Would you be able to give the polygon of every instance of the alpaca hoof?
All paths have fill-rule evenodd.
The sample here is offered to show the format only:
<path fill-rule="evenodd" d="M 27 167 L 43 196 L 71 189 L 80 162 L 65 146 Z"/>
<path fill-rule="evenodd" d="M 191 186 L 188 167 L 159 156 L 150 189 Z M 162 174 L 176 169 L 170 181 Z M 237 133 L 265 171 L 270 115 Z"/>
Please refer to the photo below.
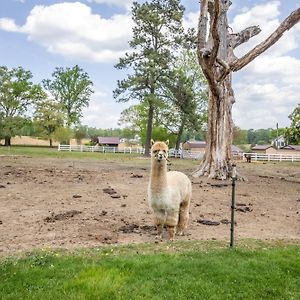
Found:
<path fill-rule="evenodd" d="M 162 235 L 156 235 L 155 238 L 155 242 L 162 241 Z"/>
<path fill-rule="evenodd" d="M 186 234 L 182 231 L 178 231 L 177 234 L 179 236 L 184 236 Z"/>

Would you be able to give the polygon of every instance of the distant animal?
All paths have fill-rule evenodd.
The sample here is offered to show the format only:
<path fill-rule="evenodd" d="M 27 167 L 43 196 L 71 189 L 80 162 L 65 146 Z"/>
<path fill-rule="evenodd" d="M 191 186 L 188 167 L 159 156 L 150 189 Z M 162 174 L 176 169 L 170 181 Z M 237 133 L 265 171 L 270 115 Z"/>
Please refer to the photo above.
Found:
<path fill-rule="evenodd" d="M 251 154 L 244 154 L 244 156 L 246 159 L 247 163 L 251 163 Z"/>
<path fill-rule="evenodd" d="M 150 179 L 148 187 L 148 196 L 149 204 L 154 213 L 154 220 L 157 230 L 157 238 L 162 238 L 164 224 L 167 227 L 170 241 L 174 239 L 176 230 L 177 228 L 177 234 L 182 235 L 184 234 L 187 228 L 189 217 L 189 209 L 192 192 L 192 187 L 191 182 L 187 176 L 182 172 L 174 171 L 167 172 L 168 150 L 168 141 L 164 142 L 160 141 L 155 142 L 151 140 L 152 145 L 151 150 L 151 168 Z"/>

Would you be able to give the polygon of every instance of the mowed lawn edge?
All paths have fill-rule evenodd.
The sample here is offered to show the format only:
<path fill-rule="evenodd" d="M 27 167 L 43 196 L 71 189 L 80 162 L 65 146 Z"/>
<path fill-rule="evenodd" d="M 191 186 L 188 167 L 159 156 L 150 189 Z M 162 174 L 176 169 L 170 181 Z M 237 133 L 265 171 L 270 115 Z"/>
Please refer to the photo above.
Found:
<path fill-rule="evenodd" d="M 228 248 L 227 242 L 211 241 L 202 241 L 131 245 L 123 246 L 117 245 L 91 249 L 63 250 L 44 249 L 34 252 L 0 259 L 0 299 L 177 299 L 300 299 L 300 246 L 299 241 L 290 243 L 283 241 L 266 242 L 251 240 L 242 242 L 234 249 Z"/>

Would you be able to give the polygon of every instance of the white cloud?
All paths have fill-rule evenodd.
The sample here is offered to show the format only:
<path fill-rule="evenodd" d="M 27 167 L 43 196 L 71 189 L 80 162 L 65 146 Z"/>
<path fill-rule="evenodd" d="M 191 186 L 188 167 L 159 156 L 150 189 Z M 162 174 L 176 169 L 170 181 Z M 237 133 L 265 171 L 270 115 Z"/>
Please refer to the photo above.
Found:
<path fill-rule="evenodd" d="M 82 124 L 98 128 L 113 128 L 117 127 L 118 119 L 119 121 L 120 114 L 127 106 L 128 108 L 128 103 L 116 103 L 112 98 L 111 92 L 107 91 L 96 91 L 92 96 L 91 101 L 90 99 L 89 107 L 84 109 L 83 113 L 84 117 L 82 119 Z"/>
<path fill-rule="evenodd" d="M 277 121 L 281 127 L 289 126 L 290 122 L 288 116 L 299 102 L 300 86 L 300 79 L 299 75 L 300 65 L 300 59 L 290 55 L 291 51 L 300 47 L 300 26 L 298 25 L 285 33 L 278 42 L 240 71 L 233 74 L 234 82 L 233 87 L 235 91 L 236 101 L 233 107 L 233 114 L 234 122 L 242 128 L 275 128 Z M 257 6 L 250 9 L 247 8 L 243 9 L 241 14 L 235 16 L 231 25 L 234 32 L 238 32 L 252 25 L 259 25 L 262 30 L 260 34 L 250 39 L 251 40 L 235 50 L 236 54 L 239 57 L 267 38 L 279 25 L 281 21 L 279 20 L 280 14 L 280 1 L 271 1 Z"/>
<path fill-rule="evenodd" d="M 114 15 L 109 19 L 105 19 L 98 15 L 92 13 L 90 7 L 79 2 L 72 3 L 63 3 L 46 6 L 35 6 L 30 13 L 24 25 L 19 27 L 15 24 L 14 20 L 8 19 L 0 19 L 0 28 L 9 31 L 13 31 L 26 33 L 29 39 L 47 48 L 49 52 L 60 54 L 67 57 L 84 59 L 89 61 L 100 62 L 116 62 L 120 56 L 123 56 L 128 47 L 128 42 L 131 38 L 132 21 L 130 15 Z"/>
<path fill-rule="evenodd" d="M 22 31 L 20 27 L 16 25 L 15 21 L 11 19 L 7 18 L 1 18 L 0 21 L 0 29 L 11 32 L 20 32 Z"/>
<path fill-rule="evenodd" d="M 192 28 L 198 29 L 197 28 L 197 26 L 199 17 L 199 13 L 198 11 L 196 12 L 191 12 L 187 14 L 184 16 L 183 25 L 185 29 Z"/>
<path fill-rule="evenodd" d="M 239 57 L 246 53 L 255 46 L 266 39 L 270 35 L 271 35 L 280 24 L 280 1 L 271 1 L 264 4 L 258 5 L 250 9 L 246 9 L 246 11 L 242 13 L 235 16 L 232 23 L 230 25 L 234 32 L 239 32 L 247 27 L 255 25 L 259 25 L 262 31 L 256 36 L 251 38 L 250 41 L 242 45 L 236 49 L 235 54 Z M 285 32 L 283 36 L 276 44 L 265 52 L 269 55 L 274 55 L 278 56 L 283 55 L 295 49 L 299 46 L 300 42 L 300 26 L 299 24 L 293 28 L 289 31 Z"/>

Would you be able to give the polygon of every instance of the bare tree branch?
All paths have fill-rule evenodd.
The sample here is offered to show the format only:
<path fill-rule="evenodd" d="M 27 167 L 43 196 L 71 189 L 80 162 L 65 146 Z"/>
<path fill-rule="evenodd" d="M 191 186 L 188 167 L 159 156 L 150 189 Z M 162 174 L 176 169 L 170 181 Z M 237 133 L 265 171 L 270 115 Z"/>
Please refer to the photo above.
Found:
<path fill-rule="evenodd" d="M 200 10 L 200 15 L 198 25 L 198 43 L 197 48 L 198 46 L 198 53 L 200 53 L 200 50 L 205 48 L 206 46 L 207 25 L 208 17 L 207 18 L 208 7 L 207 9 L 208 4 L 208 0 L 203 0 L 201 1 Z"/>
<path fill-rule="evenodd" d="M 261 30 L 259 27 L 260 26 L 252 26 L 245 29 L 238 33 L 234 33 L 229 35 L 229 40 L 230 46 L 234 49 L 240 45 L 248 41 L 249 39 L 258 34 L 262 31 Z"/>
<path fill-rule="evenodd" d="M 237 71 L 241 69 L 270 47 L 280 39 L 284 32 L 288 30 L 294 26 L 294 25 L 300 21 L 300 8 L 298 8 L 298 9 L 291 13 L 279 26 L 266 40 L 262 42 L 242 57 L 232 62 L 230 66 L 232 71 Z"/>
<path fill-rule="evenodd" d="M 213 11 L 211 11 L 211 18 L 213 13 L 213 18 L 211 28 L 210 27 L 211 34 L 213 41 L 213 47 L 211 53 L 210 59 L 209 60 L 209 64 L 212 65 L 215 63 L 217 57 L 220 44 L 220 39 L 218 29 L 218 21 L 220 13 L 220 5 L 219 0 L 214 0 Z"/>

